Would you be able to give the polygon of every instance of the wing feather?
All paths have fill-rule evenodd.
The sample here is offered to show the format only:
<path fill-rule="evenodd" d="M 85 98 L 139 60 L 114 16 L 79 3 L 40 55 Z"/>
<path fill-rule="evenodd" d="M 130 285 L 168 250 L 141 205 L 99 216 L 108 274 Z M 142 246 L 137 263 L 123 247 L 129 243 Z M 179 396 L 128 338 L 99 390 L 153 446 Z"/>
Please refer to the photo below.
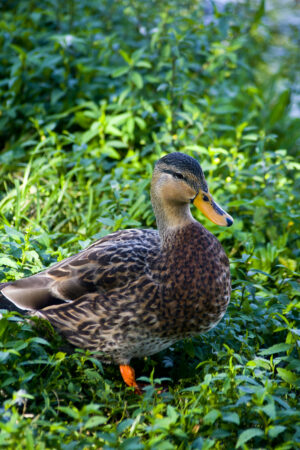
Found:
<path fill-rule="evenodd" d="M 40 310 L 49 306 L 71 302 L 86 294 L 105 291 L 112 288 L 121 287 L 142 274 L 146 270 L 145 257 L 147 250 L 158 244 L 158 232 L 150 230 L 123 230 L 104 237 L 79 253 L 55 264 L 51 267 L 40 273 L 11 283 L 2 289 L 2 294 L 19 308 L 26 310 Z"/>

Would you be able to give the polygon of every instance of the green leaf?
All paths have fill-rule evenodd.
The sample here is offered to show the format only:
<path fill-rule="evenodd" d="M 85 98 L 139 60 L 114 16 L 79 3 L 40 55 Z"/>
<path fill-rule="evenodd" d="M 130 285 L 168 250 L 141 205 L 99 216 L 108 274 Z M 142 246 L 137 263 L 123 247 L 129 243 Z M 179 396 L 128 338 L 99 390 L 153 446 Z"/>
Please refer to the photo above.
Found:
<path fill-rule="evenodd" d="M 99 128 L 92 128 L 90 129 L 81 135 L 81 143 L 85 144 L 92 140 L 92 139 L 98 135 L 99 135 Z"/>
<path fill-rule="evenodd" d="M 56 104 L 61 98 L 65 96 L 66 93 L 64 91 L 56 89 L 54 89 L 51 93 L 51 104 Z"/>
<path fill-rule="evenodd" d="M 269 403 L 262 408 L 262 412 L 263 410 L 271 419 L 275 420 L 276 418 L 276 410 L 274 402 L 270 402 L 272 403 Z"/>
<path fill-rule="evenodd" d="M 222 415 L 220 411 L 216 409 L 212 409 L 211 411 L 204 416 L 203 420 L 204 424 L 209 425 L 215 424 L 213 423 Z"/>
<path fill-rule="evenodd" d="M 129 66 L 121 66 L 119 67 L 113 71 L 112 72 L 111 74 L 113 78 L 117 78 L 129 72 L 130 68 Z"/>
<path fill-rule="evenodd" d="M 117 425 L 117 431 L 120 435 L 121 434 L 125 431 L 125 429 L 131 426 L 134 422 L 135 421 L 131 418 L 129 418 L 124 420 Z"/>
<path fill-rule="evenodd" d="M 296 374 L 286 369 L 281 368 L 277 368 L 278 375 L 285 381 L 290 384 L 294 385 L 298 385 L 299 381 L 299 379 Z"/>
<path fill-rule="evenodd" d="M 287 427 L 285 426 L 279 425 L 275 425 L 277 426 L 271 426 L 268 431 L 268 435 L 272 438 L 275 438 L 284 431 L 285 431 Z"/>
<path fill-rule="evenodd" d="M 0 256 L 0 266 L 7 267 L 9 267 L 17 269 L 19 268 L 18 264 L 13 260 L 10 258 L 6 256 Z"/>
<path fill-rule="evenodd" d="M 134 71 L 133 70 L 130 77 L 131 79 L 138 89 L 140 89 L 142 88 L 144 83 L 143 84 L 143 79 L 141 75 L 138 72 Z"/>
<path fill-rule="evenodd" d="M 122 133 L 117 127 L 112 125 L 108 125 L 106 128 L 106 133 L 109 135 L 115 136 L 122 137 Z"/>
<path fill-rule="evenodd" d="M 280 120 L 283 116 L 290 101 L 290 90 L 284 90 L 279 96 L 275 105 L 271 110 L 270 118 L 269 120 L 271 125 L 273 125 Z"/>
<path fill-rule="evenodd" d="M 130 437 L 126 439 L 122 442 L 122 447 L 121 445 L 122 450 L 142 450 L 146 447 L 140 442 L 140 438 L 137 436 L 133 437 Z M 160 446 L 160 448 L 163 448 L 163 446 Z M 165 447 L 166 450 L 169 447 Z"/>
<path fill-rule="evenodd" d="M 289 350 L 291 347 L 291 345 L 290 344 L 282 343 L 278 343 L 280 344 L 276 344 L 268 348 L 269 349 L 262 350 L 258 353 L 261 355 L 271 355 L 277 353 L 285 352 Z"/>
<path fill-rule="evenodd" d="M 261 0 L 260 4 L 256 12 L 255 13 L 253 20 L 254 23 L 257 24 L 263 16 L 265 12 L 265 0 Z"/>
<path fill-rule="evenodd" d="M 13 240 L 15 240 L 18 242 L 24 242 L 24 237 L 23 233 L 22 233 L 14 228 L 6 225 L 4 227 L 5 231 L 9 237 L 10 236 Z"/>
<path fill-rule="evenodd" d="M 234 412 L 230 413 L 227 413 L 222 416 L 222 420 L 226 422 L 234 423 L 238 425 L 240 424 L 240 419 L 238 414 Z"/>
<path fill-rule="evenodd" d="M 177 420 L 179 416 L 178 412 L 176 410 L 173 406 L 169 405 L 168 405 L 167 409 L 167 413 L 169 417 L 172 421 L 172 423 L 175 423 Z"/>
<path fill-rule="evenodd" d="M 90 418 L 85 423 L 83 428 L 86 429 L 94 428 L 100 425 L 102 425 L 106 423 L 108 419 L 106 417 L 100 416 L 94 416 Z"/>
<path fill-rule="evenodd" d="M 29 341 L 32 342 L 37 343 L 43 345 L 50 346 L 50 343 L 46 340 L 42 338 L 38 337 L 33 337 L 32 339 L 31 337 Z"/>
<path fill-rule="evenodd" d="M 110 218 L 106 217 L 101 217 L 97 219 L 97 221 L 107 226 L 112 227 L 114 226 L 114 220 Z"/>
<path fill-rule="evenodd" d="M 136 64 L 136 67 L 147 68 L 149 68 L 149 70 L 152 66 L 150 62 L 149 61 L 141 60 L 142 61 L 138 61 Z"/>
<path fill-rule="evenodd" d="M 121 50 L 123 49 L 119 50 L 120 55 L 122 56 L 124 60 L 129 64 L 127 65 L 131 65 L 133 61 L 131 57 L 123 50 Z"/>
<path fill-rule="evenodd" d="M 106 145 L 110 146 L 108 147 L 123 148 L 127 148 L 128 146 L 127 144 L 119 140 L 108 140 L 107 142 L 106 140 Z"/>
<path fill-rule="evenodd" d="M 104 145 L 101 149 L 101 153 L 104 154 L 105 154 L 111 158 L 116 159 L 120 159 L 120 154 L 112 147 L 108 145 Z"/>
<path fill-rule="evenodd" d="M 264 435 L 263 431 L 259 429 L 255 428 L 250 428 L 244 431 L 240 434 L 236 445 L 235 448 L 239 448 L 240 447 L 251 439 L 255 437 L 259 437 Z"/>
<path fill-rule="evenodd" d="M 267 360 L 260 358 L 255 358 L 255 360 L 249 361 L 247 364 L 247 366 L 252 367 L 261 367 L 265 369 L 266 370 L 271 370 L 270 362 Z"/>
<path fill-rule="evenodd" d="M 0 351 L 0 362 L 3 364 L 5 364 L 8 359 L 11 352 L 5 351 Z"/>
<path fill-rule="evenodd" d="M 107 125 L 110 126 L 117 126 L 121 125 L 127 121 L 131 116 L 131 114 L 127 112 L 125 113 L 107 117 Z"/>
<path fill-rule="evenodd" d="M 242 139 L 248 141 L 257 141 L 259 137 L 258 134 L 254 133 L 248 133 L 250 134 L 243 135 Z"/>
<path fill-rule="evenodd" d="M 73 407 L 74 408 L 59 406 L 57 409 L 70 417 L 74 419 L 78 419 L 80 416 L 79 412 L 78 412 L 77 408 Z"/>

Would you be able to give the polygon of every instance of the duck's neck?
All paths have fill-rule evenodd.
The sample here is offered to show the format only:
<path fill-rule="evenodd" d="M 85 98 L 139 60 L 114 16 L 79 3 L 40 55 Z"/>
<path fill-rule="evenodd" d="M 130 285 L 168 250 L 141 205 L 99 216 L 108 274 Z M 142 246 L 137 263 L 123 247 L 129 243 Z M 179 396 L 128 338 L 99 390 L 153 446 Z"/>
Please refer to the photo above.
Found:
<path fill-rule="evenodd" d="M 176 203 L 164 202 L 158 198 L 152 198 L 153 209 L 156 217 L 157 227 L 163 244 L 165 242 L 168 236 L 169 236 L 178 230 L 191 223 L 195 222 L 195 221 L 191 214 L 190 209 L 190 205 L 185 203 Z"/>

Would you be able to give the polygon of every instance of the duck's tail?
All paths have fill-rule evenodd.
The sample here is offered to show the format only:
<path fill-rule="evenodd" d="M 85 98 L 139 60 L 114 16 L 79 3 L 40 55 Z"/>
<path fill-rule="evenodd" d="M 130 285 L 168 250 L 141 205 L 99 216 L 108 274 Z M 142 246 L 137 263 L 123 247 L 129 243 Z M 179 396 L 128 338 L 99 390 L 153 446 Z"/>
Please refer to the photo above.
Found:
<path fill-rule="evenodd" d="M 0 283 L 0 309 L 6 310 L 9 311 L 15 311 L 25 315 L 26 311 L 19 308 L 14 304 L 7 299 L 2 293 L 2 289 L 11 284 L 13 282 L 2 282 L 4 283 Z"/>

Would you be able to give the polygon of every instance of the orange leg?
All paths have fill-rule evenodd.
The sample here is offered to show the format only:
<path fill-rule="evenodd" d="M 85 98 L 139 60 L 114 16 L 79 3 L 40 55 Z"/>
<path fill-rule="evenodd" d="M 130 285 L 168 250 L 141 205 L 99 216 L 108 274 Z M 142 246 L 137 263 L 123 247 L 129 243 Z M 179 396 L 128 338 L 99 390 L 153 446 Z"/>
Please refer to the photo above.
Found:
<path fill-rule="evenodd" d="M 122 377 L 124 381 L 127 385 L 135 388 L 135 393 L 140 395 L 143 393 L 136 382 L 135 376 L 135 372 L 133 368 L 131 366 L 127 365 L 121 365 L 119 366 Z"/>

